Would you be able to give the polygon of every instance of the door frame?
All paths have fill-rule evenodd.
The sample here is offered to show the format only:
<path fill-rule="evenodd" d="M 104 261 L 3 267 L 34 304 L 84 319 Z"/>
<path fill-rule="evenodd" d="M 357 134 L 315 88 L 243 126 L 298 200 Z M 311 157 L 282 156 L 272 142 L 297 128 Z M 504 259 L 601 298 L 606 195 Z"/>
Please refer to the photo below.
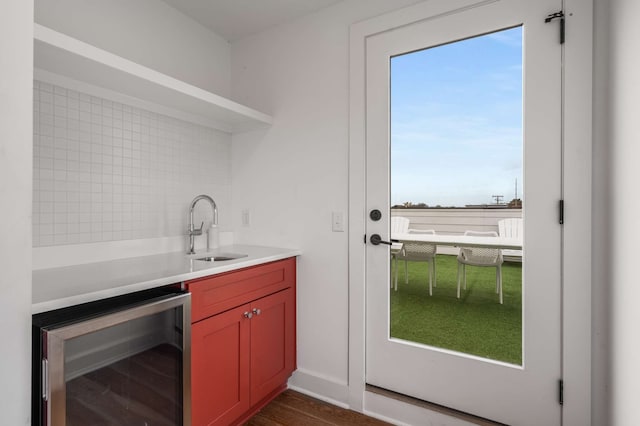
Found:
<path fill-rule="evenodd" d="M 591 291 L 592 281 L 590 265 L 591 254 L 592 126 L 583 124 L 592 122 L 593 22 L 593 0 L 563 0 L 566 17 L 566 40 L 563 51 L 564 62 L 563 117 L 563 195 L 565 211 L 562 233 L 562 354 L 561 365 L 565 391 L 562 418 L 564 424 L 591 424 Z M 350 117 L 349 138 L 349 383 L 349 406 L 354 410 L 375 412 L 376 408 L 367 406 L 365 399 L 365 339 L 366 287 L 364 234 L 366 225 L 365 183 L 366 173 L 366 111 L 365 78 L 366 39 L 371 36 L 446 13 L 427 0 L 383 15 L 353 24 L 350 29 L 349 110 Z M 487 4 L 495 0 L 451 0 L 447 5 L 448 10 Z"/>

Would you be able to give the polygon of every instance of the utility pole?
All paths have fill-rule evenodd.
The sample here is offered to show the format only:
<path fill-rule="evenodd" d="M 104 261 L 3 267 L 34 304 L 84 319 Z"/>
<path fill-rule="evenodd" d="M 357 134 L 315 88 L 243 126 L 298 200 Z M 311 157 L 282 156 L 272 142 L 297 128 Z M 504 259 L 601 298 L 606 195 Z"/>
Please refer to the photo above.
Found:
<path fill-rule="evenodd" d="M 492 195 L 492 198 L 494 198 L 496 203 L 497 204 L 501 204 L 502 200 L 505 197 L 502 195 Z"/>

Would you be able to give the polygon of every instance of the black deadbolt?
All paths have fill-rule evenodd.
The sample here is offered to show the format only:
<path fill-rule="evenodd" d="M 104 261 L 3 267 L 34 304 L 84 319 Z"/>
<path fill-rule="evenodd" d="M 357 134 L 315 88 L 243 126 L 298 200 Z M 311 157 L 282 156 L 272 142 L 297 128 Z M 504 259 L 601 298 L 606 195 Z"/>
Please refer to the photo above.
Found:
<path fill-rule="evenodd" d="M 370 216 L 371 220 L 375 221 L 379 221 L 382 217 L 382 214 L 380 210 L 376 209 L 375 209 L 370 212 Z"/>

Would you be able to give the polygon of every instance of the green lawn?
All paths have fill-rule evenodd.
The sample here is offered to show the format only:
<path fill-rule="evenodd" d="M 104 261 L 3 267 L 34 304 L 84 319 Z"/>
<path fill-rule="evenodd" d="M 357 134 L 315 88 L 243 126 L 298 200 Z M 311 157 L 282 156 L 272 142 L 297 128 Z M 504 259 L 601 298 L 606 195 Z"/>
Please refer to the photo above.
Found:
<path fill-rule="evenodd" d="M 504 305 L 500 305 L 498 296 L 495 292 L 495 268 L 487 267 L 467 267 L 467 290 L 461 289 L 461 299 L 456 299 L 456 284 L 457 262 L 455 256 L 437 255 L 437 286 L 433 290 L 433 297 L 428 294 L 427 262 L 408 262 L 409 276 L 409 285 L 404 283 L 404 261 L 398 261 L 398 291 L 391 290 L 391 337 L 520 365 L 522 358 L 521 336 L 522 322 L 521 305 L 522 299 L 521 295 L 522 269 L 520 263 L 504 263 L 502 268 Z"/>

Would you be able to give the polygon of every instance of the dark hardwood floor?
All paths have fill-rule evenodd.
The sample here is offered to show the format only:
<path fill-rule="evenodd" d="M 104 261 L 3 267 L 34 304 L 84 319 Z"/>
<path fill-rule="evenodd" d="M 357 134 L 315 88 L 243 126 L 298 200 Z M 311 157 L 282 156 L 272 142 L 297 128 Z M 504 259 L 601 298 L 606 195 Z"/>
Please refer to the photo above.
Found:
<path fill-rule="evenodd" d="M 291 390 L 287 390 L 280 395 L 248 421 L 244 426 L 324 426 L 328 425 L 341 426 L 373 426 L 390 425 L 388 423 L 363 415 L 354 411 L 341 408 Z"/>

